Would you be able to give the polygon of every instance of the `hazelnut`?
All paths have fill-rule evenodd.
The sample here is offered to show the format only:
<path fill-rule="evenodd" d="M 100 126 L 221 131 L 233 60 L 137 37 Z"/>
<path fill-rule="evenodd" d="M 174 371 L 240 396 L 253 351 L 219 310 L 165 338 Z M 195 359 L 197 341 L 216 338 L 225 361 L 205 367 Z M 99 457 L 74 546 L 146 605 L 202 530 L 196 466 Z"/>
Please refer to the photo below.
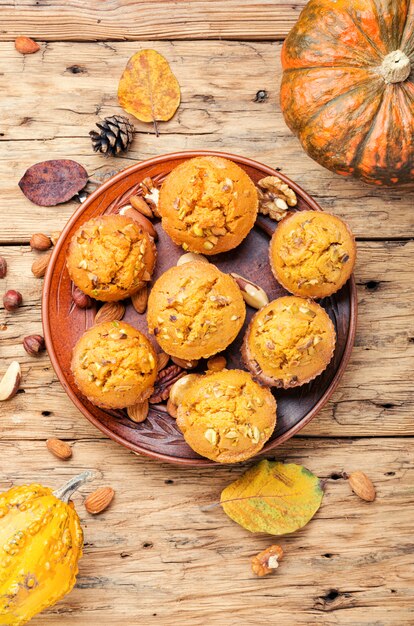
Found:
<path fill-rule="evenodd" d="M 4 278 L 6 276 L 7 270 L 7 263 L 5 258 L 1 256 L 0 257 L 0 278 Z"/>
<path fill-rule="evenodd" d="M 77 287 L 75 287 L 75 288 L 72 295 L 73 302 L 75 303 L 78 308 L 84 309 L 91 308 L 93 302 L 91 297 L 83 292 L 82 290 Z"/>
<path fill-rule="evenodd" d="M 52 245 L 51 238 L 46 235 L 42 233 L 36 233 L 31 236 L 30 243 L 31 248 L 36 250 L 43 251 L 48 250 Z"/>
<path fill-rule="evenodd" d="M 32 356 L 36 356 L 45 350 L 45 342 L 44 338 L 40 335 L 31 335 L 24 338 L 23 342 L 23 346 L 27 353 Z"/>
<path fill-rule="evenodd" d="M 4 308 L 8 311 L 14 311 L 22 305 L 23 299 L 21 293 L 15 290 L 9 290 L 4 294 L 3 300 Z"/>

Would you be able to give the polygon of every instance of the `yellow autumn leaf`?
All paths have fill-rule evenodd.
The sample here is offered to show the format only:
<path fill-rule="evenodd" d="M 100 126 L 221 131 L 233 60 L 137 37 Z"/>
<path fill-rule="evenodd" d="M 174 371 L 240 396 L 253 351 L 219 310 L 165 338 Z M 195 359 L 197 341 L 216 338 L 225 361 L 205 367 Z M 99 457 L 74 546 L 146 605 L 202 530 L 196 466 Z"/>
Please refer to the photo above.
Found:
<path fill-rule="evenodd" d="M 243 474 L 239 479 L 224 489 L 221 495 L 221 504 L 226 514 L 236 522 L 251 532 L 264 532 L 275 535 L 280 535 L 293 532 L 306 525 L 314 515 L 320 506 L 323 496 L 323 491 L 319 478 L 300 465 L 263 460 Z"/>
<path fill-rule="evenodd" d="M 156 51 L 151 49 L 145 49 L 133 55 L 129 60 L 120 80 L 118 90 L 118 101 L 122 108 L 143 122 L 153 122 L 157 131 L 156 121 L 167 121 L 172 118 L 180 103 L 180 89 L 179 84 L 166 59 Z"/>

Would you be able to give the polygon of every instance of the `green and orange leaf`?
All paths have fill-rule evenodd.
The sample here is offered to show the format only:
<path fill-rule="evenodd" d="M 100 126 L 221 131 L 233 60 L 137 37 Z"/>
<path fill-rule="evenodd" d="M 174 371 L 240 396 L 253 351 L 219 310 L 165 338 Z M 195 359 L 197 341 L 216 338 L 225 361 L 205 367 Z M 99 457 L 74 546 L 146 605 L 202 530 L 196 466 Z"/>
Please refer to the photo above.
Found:
<path fill-rule="evenodd" d="M 264 532 L 275 535 L 280 535 L 293 532 L 305 526 L 315 514 L 319 508 L 324 494 L 319 478 L 301 465 L 280 463 L 263 460 L 250 469 L 237 480 L 224 489 L 221 495 L 221 504 L 226 514 L 237 523 L 252 532 Z"/>

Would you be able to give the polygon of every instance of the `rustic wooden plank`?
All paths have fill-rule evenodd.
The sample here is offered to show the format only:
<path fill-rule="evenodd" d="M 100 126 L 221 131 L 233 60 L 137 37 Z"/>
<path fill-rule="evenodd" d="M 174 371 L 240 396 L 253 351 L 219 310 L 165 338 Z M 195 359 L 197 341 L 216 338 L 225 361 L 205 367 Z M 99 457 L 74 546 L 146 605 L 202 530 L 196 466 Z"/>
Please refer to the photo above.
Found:
<path fill-rule="evenodd" d="M 406 262 L 414 253 L 414 241 L 408 242 L 360 242 L 356 274 L 358 286 L 359 318 L 356 343 L 349 366 L 342 381 L 331 402 L 302 433 L 311 436 L 414 435 L 413 419 L 412 366 L 414 351 L 414 325 L 413 321 L 414 299 L 410 265 Z M 0 249 L 9 262 L 9 271 L 1 289 L 19 288 L 24 298 L 24 306 L 12 315 L 1 310 L 0 325 L 6 323 L 8 329 L 0 331 L 2 342 L 2 368 L 14 357 L 23 363 L 23 392 L 17 395 L 12 401 L 0 404 L 0 421 L 2 437 L 6 439 L 44 438 L 52 435 L 65 438 L 97 438 L 101 436 L 79 413 L 66 396 L 52 369 L 47 356 L 36 358 L 28 357 L 21 344 L 24 335 L 41 332 L 40 315 L 40 299 L 42 282 L 31 275 L 30 266 L 37 253 L 33 252 L 26 246 L 19 247 L 9 246 Z"/>
<path fill-rule="evenodd" d="M 190 623 L 195 626 L 276 623 L 285 626 L 375 626 L 400 626 L 413 623 L 412 588 L 414 582 L 412 520 L 414 467 L 413 440 L 378 438 L 370 440 L 312 440 L 296 437 L 277 451 L 277 458 L 301 463 L 327 481 L 325 498 L 315 518 L 301 531 L 281 538 L 249 533 L 227 518 L 217 503 L 222 489 L 241 474 L 246 466 L 200 469 L 180 468 L 137 457 L 109 441 L 74 442 L 72 459 L 67 462 L 58 461 L 47 450 L 43 442 L 17 441 L 0 443 L 0 489 L 37 480 L 55 488 L 77 472 L 91 467 L 100 475 L 94 483 L 85 486 L 74 499 L 84 527 L 86 546 L 76 587 L 70 595 L 47 612 L 33 620 L 33 626 L 68 624 L 96 626 L 103 624 L 147 624 L 152 621 L 166 625 Z M 249 557 L 276 541 L 284 547 L 285 555 L 275 576 L 259 579 L 250 572 Z M 365 503 L 352 494 L 346 480 L 337 477 L 344 471 L 350 472 L 357 469 L 365 470 L 375 483 L 378 495 L 375 503 Z M 83 497 L 99 485 L 110 485 L 117 491 L 113 504 L 100 516 L 92 517 L 83 510 Z"/>
<path fill-rule="evenodd" d="M 154 42 L 95 44 L 51 43 L 44 46 L 42 52 L 28 57 L 21 57 L 10 43 L 0 43 L 0 82 L 5 104 L 0 122 L 0 140 L 2 144 L 0 159 L 0 193 L 11 217 L 0 229 L 0 242 L 27 242 L 34 230 L 58 230 L 77 205 L 73 202 L 54 208 L 37 207 L 24 198 L 16 184 L 29 165 L 47 158 L 72 158 L 82 163 L 90 173 L 105 167 L 123 168 L 139 160 L 160 154 L 183 149 L 209 149 L 226 150 L 252 157 L 283 170 L 317 199 L 325 209 L 333 211 L 347 219 L 358 237 L 408 237 L 414 235 L 413 194 L 406 191 L 377 189 L 330 173 L 307 157 L 284 123 L 278 101 L 280 76 L 280 43 L 198 42 L 177 42 L 157 42 L 156 48 L 169 59 L 182 87 L 182 104 L 172 121 L 160 125 L 161 137 L 155 138 L 151 127 L 135 120 L 137 135 L 127 157 L 106 160 L 102 155 L 93 154 L 88 134 L 98 118 L 121 112 L 116 99 L 118 80 L 128 58 L 140 48 L 154 46 Z M 254 102 L 255 94 L 260 89 L 266 89 L 270 97 L 263 103 Z"/>
<path fill-rule="evenodd" d="M 246 0 L 124 0 L 102 2 L 98 0 L 79 2 L 75 0 L 48 0 L 47 4 L 32 0 L 3 1 L 0 6 L 1 40 L 9 40 L 23 33 L 35 38 L 48 41 L 65 40 L 123 40 L 207 39 L 272 40 L 284 38 L 295 22 L 306 1 L 264 0 L 253 2 Z"/>

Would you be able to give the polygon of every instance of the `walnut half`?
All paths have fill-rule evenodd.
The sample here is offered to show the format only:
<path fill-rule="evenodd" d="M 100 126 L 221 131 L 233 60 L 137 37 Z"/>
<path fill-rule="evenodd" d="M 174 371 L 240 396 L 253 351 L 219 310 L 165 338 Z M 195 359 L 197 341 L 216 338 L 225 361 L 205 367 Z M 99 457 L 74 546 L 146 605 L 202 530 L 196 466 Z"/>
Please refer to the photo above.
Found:
<path fill-rule="evenodd" d="M 277 545 L 271 545 L 271 546 L 262 551 L 251 559 L 251 564 L 253 572 L 259 577 L 265 576 L 273 572 L 278 567 L 279 563 L 283 556 L 283 549 Z"/>
<path fill-rule="evenodd" d="M 294 191 L 285 183 L 277 177 L 273 176 L 268 176 L 258 181 L 257 185 L 259 198 L 259 212 L 264 215 L 268 215 L 272 219 L 279 221 L 285 217 L 289 208 L 297 205 L 297 197 Z"/>

